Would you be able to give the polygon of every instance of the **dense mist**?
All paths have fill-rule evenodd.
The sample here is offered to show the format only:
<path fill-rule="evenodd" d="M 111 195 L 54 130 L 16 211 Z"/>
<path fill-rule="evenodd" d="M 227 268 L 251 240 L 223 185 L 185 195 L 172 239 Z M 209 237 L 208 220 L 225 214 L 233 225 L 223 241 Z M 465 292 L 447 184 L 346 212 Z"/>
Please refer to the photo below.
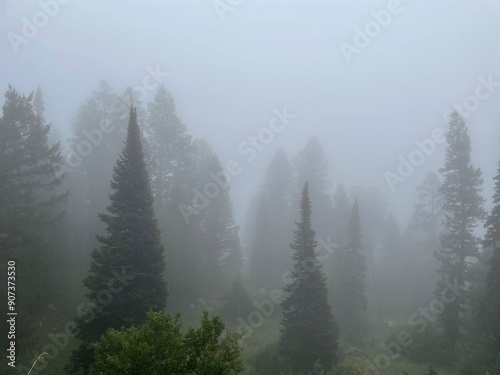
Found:
<path fill-rule="evenodd" d="M 413 2 L 405 0 L 339 2 L 210 0 L 206 1 L 91 1 L 45 0 L 25 2 L 6 0 L 0 4 L 0 105 L 0 253 L 2 285 L 1 309 L 8 315 L 0 329 L 4 357 L 0 358 L 1 374 L 36 374 L 207 374 L 456 375 L 500 374 L 500 4 L 492 0 L 471 1 Z"/>

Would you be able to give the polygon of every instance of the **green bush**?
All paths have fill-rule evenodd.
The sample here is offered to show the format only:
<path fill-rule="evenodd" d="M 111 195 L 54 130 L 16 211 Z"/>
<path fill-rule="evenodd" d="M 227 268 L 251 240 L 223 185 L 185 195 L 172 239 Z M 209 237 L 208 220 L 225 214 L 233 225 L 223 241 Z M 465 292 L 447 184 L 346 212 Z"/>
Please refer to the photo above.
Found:
<path fill-rule="evenodd" d="M 241 350 L 238 345 L 239 336 L 235 333 L 225 332 L 225 327 L 221 319 L 216 317 L 210 319 L 207 313 L 204 314 L 199 328 L 191 328 L 184 334 L 181 330 L 182 323 L 179 316 L 174 317 L 161 313 L 149 312 L 147 322 L 140 328 L 133 327 L 125 330 L 109 330 L 95 346 L 95 361 L 91 368 L 90 375 L 135 375 L 139 374 L 158 375 L 163 374 L 236 375 L 243 371 L 243 364 L 240 358 Z"/>

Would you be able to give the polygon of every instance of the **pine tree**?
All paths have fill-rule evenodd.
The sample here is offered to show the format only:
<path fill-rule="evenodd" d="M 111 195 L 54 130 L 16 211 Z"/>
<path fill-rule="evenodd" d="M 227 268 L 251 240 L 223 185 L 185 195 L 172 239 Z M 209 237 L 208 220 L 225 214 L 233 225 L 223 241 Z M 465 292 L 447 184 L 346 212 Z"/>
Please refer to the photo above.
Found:
<path fill-rule="evenodd" d="M 46 276 L 56 274 L 54 252 L 48 235 L 60 221 L 63 213 L 63 205 L 66 195 L 57 192 L 63 179 L 57 175 L 61 168 L 62 158 L 58 144 L 49 147 L 47 136 L 51 128 L 35 112 L 33 105 L 33 94 L 26 96 L 20 94 L 10 86 L 7 90 L 0 120 L 0 260 L 5 264 L 10 260 L 15 260 L 17 267 L 17 279 L 16 284 L 18 295 L 16 302 L 16 309 L 24 312 L 18 318 L 17 340 L 21 348 L 27 347 L 27 339 L 33 336 L 33 332 L 42 326 L 47 317 L 47 306 L 55 301 L 57 294 L 55 279 Z"/>
<path fill-rule="evenodd" d="M 325 239 L 330 235 L 332 219 L 332 200 L 330 194 L 331 183 L 328 178 L 328 162 L 324 154 L 323 149 L 316 137 L 312 137 L 308 142 L 304 149 L 300 151 L 294 162 L 294 167 L 296 175 L 294 190 L 294 195 L 293 203 L 295 207 L 299 206 L 301 190 L 304 184 L 308 182 L 312 207 L 315 213 L 312 224 L 316 231 L 317 235 L 321 238 Z"/>
<path fill-rule="evenodd" d="M 184 188 L 188 187 L 192 184 L 193 162 L 193 156 L 194 150 L 191 137 L 187 131 L 186 127 L 178 116 L 176 112 L 175 102 L 173 96 L 163 86 L 159 86 L 153 102 L 148 105 L 148 110 L 146 132 L 150 147 L 151 156 L 154 161 L 154 165 L 152 169 L 152 185 L 156 203 L 160 209 L 166 206 L 170 197 L 170 193 L 175 183 Z"/>
<path fill-rule="evenodd" d="M 439 296 L 448 283 L 456 284 L 462 289 L 460 295 L 452 302 L 447 305 L 444 313 L 440 315 L 440 322 L 446 347 L 453 350 L 461 336 L 460 327 L 464 325 L 468 299 L 466 286 L 471 259 L 477 257 L 479 240 L 474 231 L 479 221 L 484 217 L 483 200 L 480 194 L 482 189 L 481 169 L 473 167 L 471 160 L 470 138 L 465 124 L 462 117 L 455 111 L 450 117 L 449 128 L 446 138 L 448 142 L 444 166 L 440 171 L 443 177 L 443 183 L 441 190 L 443 197 L 443 209 L 445 216 L 443 221 L 444 231 L 440 238 L 441 244 L 435 255 L 440 263 L 439 273 L 440 277 L 435 291 Z"/>
<path fill-rule="evenodd" d="M 290 218 L 290 193 L 292 178 L 292 170 L 285 153 L 282 149 L 275 156 L 271 162 L 266 173 L 262 188 L 259 194 L 258 202 L 252 224 L 253 232 L 250 248 L 250 263 L 249 267 L 251 280 L 254 285 L 269 288 L 279 287 L 282 282 L 282 275 L 291 266 L 290 259 L 290 251 L 287 240 L 292 232 Z"/>
<path fill-rule="evenodd" d="M 312 211 L 307 182 L 302 192 L 300 220 L 294 233 L 294 240 L 290 246 L 294 251 L 293 259 L 294 265 L 291 274 L 291 281 L 284 289 L 286 295 L 281 304 L 283 315 L 279 346 L 281 354 L 288 360 L 294 370 L 304 372 L 311 371 L 318 360 L 327 370 L 337 361 L 338 339 L 338 333 L 337 324 L 327 301 L 327 290 L 325 277 L 321 270 L 321 266 L 316 256 L 316 247 L 315 232 L 311 225 Z"/>
<path fill-rule="evenodd" d="M 45 103 L 43 98 L 43 94 L 40 86 L 38 86 L 33 97 L 33 107 L 35 115 L 39 118 L 42 123 L 46 124 L 45 117 Z M 51 124 L 50 126 L 50 130 L 48 134 L 48 142 L 49 146 L 54 145 L 61 141 L 61 137 L 62 138 L 60 129 Z M 62 150 L 60 144 L 60 150 Z"/>
<path fill-rule="evenodd" d="M 366 287 L 365 283 L 366 273 L 365 257 L 363 252 L 361 228 L 360 221 L 358 203 L 356 199 L 352 209 L 350 217 L 347 237 L 348 241 L 336 249 L 334 259 L 334 268 L 333 277 L 334 283 L 333 304 L 335 308 L 335 314 L 343 337 L 349 342 L 355 344 L 359 344 L 366 335 L 366 320 L 367 303 L 365 291 Z"/>
<path fill-rule="evenodd" d="M 197 234 L 196 238 L 199 255 L 199 274 L 201 285 L 200 296 L 208 296 L 217 297 L 227 289 L 234 278 L 240 273 L 242 265 L 242 252 L 239 237 L 239 228 L 234 221 L 232 204 L 229 192 L 230 188 L 229 182 L 218 157 L 207 143 L 203 141 L 196 141 L 196 172 L 195 179 L 197 188 L 202 196 L 197 199 L 203 202 L 192 203 L 198 208 L 191 218 L 196 228 Z"/>
<path fill-rule="evenodd" d="M 75 248 L 74 259 L 78 259 L 78 264 L 84 265 L 77 273 L 83 273 L 90 260 L 89 250 L 98 245 L 94 233 L 104 234 L 105 229 L 103 223 L 98 220 L 97 212 L 109 204 L 109 195 L 110 191 L 109 178 L 113 170 L 113 163 L 117 160 L 125 138 L 128 111 L 118 99 L 118 96 L 107 82 L 101 81 L 99 86 L 79 109 L 73 123 L 73 137 L 70 141 L 69 150 L 66 156 L 67 176 L 67 185 L 71 193 L 68 202 L 68 220 L 74 222 L 70 229 L 71 241 Z"/>
<path fill-rule="evenodd" d="M 437 263 L 434 254 L 439 245 L 439 238 L 442 228 L 443 210 L 442 212 L 443 197 L 440 189 L 442 184 L 439 175 L 434 172 L 428 172 L 422 182 L 417 188 L 417 198 L 411 219 L 403 237 L 403 247 L 406 251 L 405 258 L 405 266 L 408 289 L 404 294 L 409 297 L 407 306 L 412 311 L 427 303 L 429 296 L 433 294 L 438 280 Z"/>
<path fill-rule="evenodd" d="M 143 154 L 140 131 L 138 126 L 135 108 L 131 107 L 127 136 L 124 148 L 114 168 L 111 184 L 112 192 L 110 198 L 111 202 L 107 209 L 108 213 L 98 215 L 107 227 L 108 236 L 97 236 L 101 246 L 93 252 L 89 275 L 84 282 L 89 291 L 87 298 L 98 303 L 89 304 L 85 315 L 77 318 L 79 329 L 79 337 L 82 341 L 79 349 L 72 354 L 72 369 L 82 369 L 86 374 L 92 362 L 93 352 L 91 345 L 99 340 L 100 336 L 110 328 L 118 329 L 144 323 L 148 310 L 164 311 L 168 294 L 163 276 L 165 266 L 162 246 L 153 207 L 153 199 Z M 122 275 L 122 288 L 117 292 L 117 275 Z M 103 291 L 109 291 L 112 287 L 115 291 L 111 298 L 103 296 Z"/>
<path fill-rule="evenodd" d="M 495 191 L 493 197 L 493 202 L 494 206 L 486 221 L 487 233 L 483 244 L 484 246 L 493 248 L 493 254 L 489 262 L 489 270 L 486 281 L 486 290 L 487 296 L 485 301 L 488 306 L 488 315 L 485 320 L 485 331 L 490 340 L 490 350 L 492 354 L 497 355 L 500 353 L 500 160 L 498 163 L 497 175 L 495 177 Z"/>
<path fill-rule="evenodd" d="M 267 237 L 267 241 L 269 248 L 273 254 L 274 262 L 271 263 L 274 268 L 274 273 L 278 275 L 277 282 L 281 283 L 281 274 L 291 267 L 290 258 L 290 250 L 287 242 L 293 230 L 293 223 L 290 219 L 291 215 L 291 192 L 293 180 L 293 171 L 287 156 L 283 149 L 276 153 L 269 166 L 265 176 L 262 188 L 262 193 L 267 201 L 267 218 L 268 223 L 272 223 L 272 235 Z"/>
<path fill-rule="evenodd" d="M 443 214 L 442 208 L 443 198 L 441 192 L 440 193 L 441 182 L 438 175 L 433 172 L 429 172 L 425 177 L 421 185 L 417 188 L 418 194 L 418 199 L 413 214 L 411 224 L 413 229 L 417 229 L 423 232 L 429 240 L 435 241 L 441 228 L 441 222 Z"/>

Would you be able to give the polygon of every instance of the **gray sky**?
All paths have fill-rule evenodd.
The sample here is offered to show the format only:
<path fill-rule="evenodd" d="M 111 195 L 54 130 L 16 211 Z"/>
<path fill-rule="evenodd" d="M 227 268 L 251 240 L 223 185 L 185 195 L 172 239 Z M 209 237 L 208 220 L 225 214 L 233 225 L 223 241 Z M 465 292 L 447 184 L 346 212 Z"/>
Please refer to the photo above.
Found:
<path fill-rule="evenodd" d="M 242 219 L 250 199 L 260 185 L 263 173 L 271 157 L 281 147 L 293 154 L 314 134 L 318 137 L 330 162 L 332 182 L 378 186 L 399 219 L 406 220 L 415 198 L 415 188 L 428 170 L 437 170 L 443 162 L 444 143 L 439 145 L 393 193 L 384 179 L 385 171 L 396 172 L 399 154 L 406 157 L 417 148 L 414 139 L 429 138 L 434 128 L 447 128 L 442 114 L 474 93 L 482 78 L 500 82 L 500 2 L 491 0 L 400 1 L 396 13 L 348 63 L 340 47 L 342 42 L 353 45 L 357 27 L 364 30 L 374 19 L 372 12 L 386 9 L 395 1 L 285 1 L 243 0 L 219 17 L 212 0 L 196 1 L 145 0 L 69 1 L 55 10 L 42 27 L 15 50 L 11 32 L 23 38 L 26 21 L 44 23 L 42 5 L 50 0 L 30 1 L 6 0 L 0 3 L 0 87 L 4 92 L 8 83 L 27 94 L 40 83 L 44 92 L 48 119 L 67 133 L 77 109 L 104 78 L 120 93 L 126 86 L 140 86 L 149 66 L 171 74 L 163 83 L 174 94 L 179 114 L 194 136 L 207 139 L 224 163 L 233 159 L 240 162 L 243 172 L 232 179 L 232 193 L 238 219 Z M 478 106 L 466 119 L 472 139 L 474 164 L 482 168 L 486 184 L 485 197 L 491 198 L 491 182 L 499 157 L 500 85 L 485 99 L 478 100 Z M 285 130 L 280 132 L 250 164 L 236 150 L 240 143 L 269 124 L 275 110 L 284 108 L 296 116 Z M 237 0 L 220 0 L 219 4 L 237 4 Z"/>

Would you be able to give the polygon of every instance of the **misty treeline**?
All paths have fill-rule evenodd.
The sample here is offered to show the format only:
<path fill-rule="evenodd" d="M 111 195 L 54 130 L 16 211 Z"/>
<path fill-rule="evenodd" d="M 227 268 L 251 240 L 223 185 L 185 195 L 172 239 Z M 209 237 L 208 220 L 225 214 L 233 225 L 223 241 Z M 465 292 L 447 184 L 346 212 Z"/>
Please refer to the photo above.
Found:
<path fill-rule="evenodd" d="M 171 93 L 161 86 L 150 102 L 144 104 L 131 88 L 119 95 L 104 80 L 73 116 L 72 136 L 65 140 L 46 118 L 41 88 L 27 95 L 8 87 L 0 119 L 0 253 L 4 278 L 8 259 L 17 263 L 17 372 L 25 375 L 42 352 L 47 352 L 31 373 L 69 374 L 239 374 L 390 374 L 408 370 L 418 375 L 431 365 L 443 372 L 470 375 L 500 373 L 500 166 L 496 177 L 492 211 L 485 212 L 481 172 L 472 162 L 470 140 L 465 122 L 456 111 L 450 116 L 445 159 L 440 170 L 429 172 L 420 184 L 412 217 L 406 228 L 397 223 L 376 187 L 347 187 L 328 178 L 329 165 L 321 147 L 335 147 L 335 140 L 310 139 L 295 156 L 279 151 L 272 160 L 248 210 L 246 226 L 241 230 L 234 221 L 229 183 L 220 160 L 207 142 L 193 138 L 177 113 Z M 486 236 L 478 237 L 484 225 Z"/>

